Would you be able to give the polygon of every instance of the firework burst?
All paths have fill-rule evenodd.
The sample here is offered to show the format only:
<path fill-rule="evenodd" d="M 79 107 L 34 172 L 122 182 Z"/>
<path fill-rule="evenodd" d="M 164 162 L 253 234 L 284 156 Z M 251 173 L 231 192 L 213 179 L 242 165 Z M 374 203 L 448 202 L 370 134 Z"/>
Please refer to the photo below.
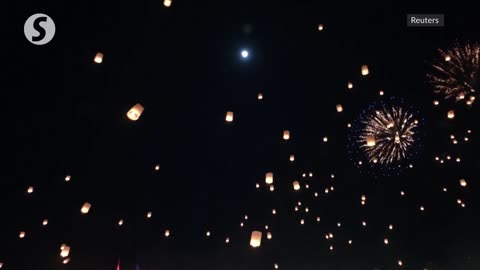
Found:
<path fill-rule="evenodd" d="M 454 98 L 458 101 L 468 97 L 467 102 L 470 106 L 475 99 L 475 95 L 478 93 L 480 84 L 480 45 L 476 43 L 462 45 L 456 44 L 451 48 L 446 50 L 439 49 L 439 56 L 432 64 L 432 71 L 427 76 L 427 78 L 432 85 L 436 93 L 444 95 L 446 99 Z"/>
<path fill-rule="evenodd" d="M 411 158 L 419 149 L 421 138 L 420 126 L 422 125 L 423 120 L 419 119 L 415 111 L 404 106 L 397 102 L 387 102 L 373 103 L 364 111 L 354 123 L 352 131 L 349 137 L 351 153 L 355 163 L 358 167 L 371 168 L 375 174 L 383 175 L 387 175 L 395 171 L 400 172 L 399 169 L 411 167 Z"/>
<path fill-rule="evenodd" d="M 398 162 L 407 157 L 408 150 L 415 143 L 415 129 L 417 128 L 418 122 L 412 113 L 400 107 L 395 106 L 389 107 L 384 106 L 365 118 L 362 122 L 364 127 L 358 138 L 357 142 L 360 148 L 365 154 L 369 162 L 373 163 L 386 164 Z"/>

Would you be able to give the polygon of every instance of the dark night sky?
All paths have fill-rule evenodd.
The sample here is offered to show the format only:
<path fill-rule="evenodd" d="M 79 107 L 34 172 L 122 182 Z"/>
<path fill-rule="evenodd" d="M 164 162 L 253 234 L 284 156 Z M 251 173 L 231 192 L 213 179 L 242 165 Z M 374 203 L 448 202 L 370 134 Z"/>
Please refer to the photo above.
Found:
<path fill-rule="evenodd" d="M 165 8 L 160 0 L 120 2 L 104 1 L 44 1 L 7 3 L 7 34 L 2 89 L 4 132 L 4 160 L 0 185 L 0 259 L 4 270 L 114 269 L 120 257 L 123 269 L 183 269 L 273 269 L 276 262 L 281 269 L 424 269 L 435 270 L 478 269 L 480 264 L 479 201 L 478 103 L 469 108 L 445 99 L 435 108 L 431 101 L 436 97 L 424 78 L 437 49 L 450 46 L 456 41 L 479 41 L 478 16 L 472 7 L 451 1 L 449 5 L 427 3 L 407 8 L 398 4 L 367 5 L 314 1 L 209 1 L 173 0 L 172 8 Z M 373 102 L 394 96 L 417 108 L 425 121 L 423 146 L 412 168 L 395 176 L 375 178 L 355 168 L 347 150 L 348 122 L 352 122 L 361 110 Z M 26 41 L 22 25 L 31 14 L 45 12 L 56 22 L 56 35 L 48 45 L 36 46 Z M 406 28 L 407 13 L 445 13 L 445 28 Z M 249 247 L 250 232 L 269 224 L 274 239 L 263 239 L 261 248 Z M 137 101 L 146 108 L 139 121 L 129 121 L 125 114 Z M 460 134 L 471 128 L 470 143 L 452 146 L 448 134 Z M 58 247 L 65 242 L 72 247 L 70 263 L 63 266 Z M 275 173 L 275 192 L 268 191 L 263 178 L 269 170 Z M 462 162 L 435 163 L 434 155 L 461 156 Z M 295 178 L 311 186 L 294 193 L 291 184 Z M 79 209 L 86 200 L 93 205 L 89 215 L 81 215 Z M 299 201 L 310 209 L 310 213 L 294 212 L 294 205 Z M 95 64 L 92 59 L 98 51 L 105 54 L 103 64 Z M 371 74 L 362 78 L 359 66 L 367 63 Z M 226 110 L 235 112 L 234 123 L 225 123 Z M 447 120 L 446 111 L 456 108 L 456 120 Z M 241 49 L 248 48 L 251 56 L 246 60 L 239 57 Z M 282 130 L 291 131 L 291 140 L 282 141 Z M 360 206 L 360 194 L 367 194 L 367 206 Z M 458 179 L 468 179 L 468 188 L 460 188 Z M 468 203 L 465 209 L 456 204 L 457 197 Z M 300 178 L 303 172 L 314 172 L 311 179 Z M 334 108 L 339 102 L 345 109 L 340 115 Z M 336 190 L 325 195 L 324 188 L 334 185 Z M 323 236 L 330 231 L 336 236 L 330 241 Z M 245 214 L 249 217 L 242 229 L 239 225 Z M 36 187 L 32 195 L 25 192 L 30 185 Z M 345 89 L 348 81 L 355 83 L 352 90 Z M 47 227 L 40 225 L 44 217 L 50 221 Z M 121 228 L 116 224 L 121 217 L 126 222 Z M 319 23 L 325 24 L 323 32 L 316 31 Z M 258 91 L 264 94 L 262 102 L 256 99 Z M 17 238 L 20 231 L 27 231 L 24 239 Z M 166 228 L 172 232 L 168 239 L 163 235 Z M 295 154 L 295 162 L 288 162 L 289 154 Z M 380 88 L 386 92 L 384 98 L 377 95 Z M 65 175 L 72 175 L 71 182 L 64 182 Z M 388 247 L 383 244 L 384 236 L 390 239 Z M 395 230 L 388 232 L 387 225 L 394 224 Z M 400 197 L 399 190 L 405 190 L 408 196 Z M 148 211 L 154 212 L 151 219 L 145 218 Z M 369 222 L 366 228 L 361 227 L 361 220 Z M 210 238 L 205 237 L 206 230 L 213 232 Z M 279 213 L 272 217 L 272 207 Z M 404 267 L 396 265 L 400 258 Z M 328 144 L 321 140 L 328 135 Z M 230 244 L 223 243 L 230 236 Z"/>

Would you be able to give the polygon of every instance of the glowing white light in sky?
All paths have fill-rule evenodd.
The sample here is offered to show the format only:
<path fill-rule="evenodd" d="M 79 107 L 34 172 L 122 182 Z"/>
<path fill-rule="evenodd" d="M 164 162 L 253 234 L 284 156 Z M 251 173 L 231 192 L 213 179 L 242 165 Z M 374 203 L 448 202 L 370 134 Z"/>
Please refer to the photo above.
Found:
<path fill-rule="evenodd" d="M 242 58 L 247 58 L 249 56 L 249 52 L 246 50 L 242 50 L 241 54 Z"/>

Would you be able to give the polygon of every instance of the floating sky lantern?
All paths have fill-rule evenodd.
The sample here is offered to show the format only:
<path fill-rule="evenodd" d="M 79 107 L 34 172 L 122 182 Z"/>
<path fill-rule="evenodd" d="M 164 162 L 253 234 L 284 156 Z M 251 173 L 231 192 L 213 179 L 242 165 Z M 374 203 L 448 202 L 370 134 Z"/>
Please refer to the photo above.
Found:
<path fill-rule="evenodd" d="M 65 176 L 65 181 L 68 182 L 71 180 L 71 176 L 70 175 L 66 175 L 68 176 Z"/>
<path fill-rule="evenodd" d="M 361 69 L 361 73 L 364 77 L 365 76 L 369 74 L 369 70 L 367 65 L 362 65 Z"/>
<path fill-rule="evenodd" d="M 289 158 L 289 159 L 292 163 L 295 159 L 295 155 L 291 154 Z"/>
<path fill-rule="evenodd" d="M 267 232 L 267 239 L 270 239 L 268 240 L 272 239 L 272 233 L 271 232 Z"/>
<path fill-rule="evenodd" d="M 297 191 L 300 190 L 300 185 L 298 181 L 294 181 L 293 184 L 294 191 L 295 190 Z"/>
<path fill-rule="evenodd" d="M 250 245 L 255 248 L 258 247 L 260 247 L 261 243 L 262 233 L 261 231 L 253 231 L 251 234 Z"/>
<path fill-rule="evenodd" d="M 322 31 L 324 29 L 324 25 L 323 24 L 319 24 L 318 27 L 318 31 Z"/>
<path fill-rule="evenodd" d="M 227 237 L 225 240 L 225 244 L 226 242 L 228 244 L 230 241 L 231 240 Z"/>
<path fill-rule="evenodd" d="M 98 64 L 101 64 L 103 61 L 104 54 L 100 52 L 97 52 L 97 53 L 94 58 L 94 62 Z"/>
<path fill-rule="evenodd" d="M 35 187 L 31 186 L 27 188 L 27 193 L 31 194 L 32 192 L 33 194 L 34 189 L 34 188 Z"/>
<path fill-rule="evenodd" d="M 64 245 L 61 246 L 61 251 L 60 256 L 64 258 L 68 257 L 70 252 L 70 248 L 71 250 L 70 246 L 64 244 Z"/>
<path fill-rule="evenodd" d="M 439 105 L 439 101 L 438 100 L 434 100 L 433 103 L 436 107 L 437 106 Z"/>
<path fill-rule="evenodd" d="M 228 111 L 226 114 L 226 119 L 225 117 L 226 122 L 233 122 L 234 114 L 232 111 Z"/>
<path fill-rule="evenodd" d="M 347 88 L 350 89 L 354 88 L 353 87 L 353 83 L 352 82 L 348 82 L 347 84 Z"/>
<path fill-rule="evenodd" d="M 165 230 L 164 234 L 166 238 L 167 236 L 167 239 L 170 235 L 170 230 L 166 229 L 168 230 Z"/>
<path fill-rule="evenodd" d="M 70 258 L 66 258 L 61 262 L 64 264 L 68 264 L 70 260 Z"/>
<path fill-rule="evenodd" d="M 22 230 L 19 234 L 19 238 L 22 239 L 26 236 L 26 233 L 23 231 Z"/>
<path fill-rule="evenodd" d="M 118 221 L 118 225 L 121 226 L 123 225 L 124 221 L 125 220 L 121 219 Z"/>
<path fill-rule="evenodd" d="M 288 130 L 284 130 L 283 133 L 283 139 L 285 140 L 289 140 L 290 138 L 290 131 Z"/>
<path fill-rule="evenodd" d="M 455 114 L 454 110 L 449 110 L 447 114 L 448 119 L 453 119 L 455 116 Z"/>
<path fill-rule="evenodd" d="M 343 111 L 343 106 L 341 104 L 337 104 L 336 107 L 337 112 L 339 112 L 339 113 Z"/>
<path fill-rule="evenodd" d="M 44 226 L 47 226 L 48 224 L 48 219 L 44 219 L 42 222 L 43 227 Z"/>
<path fill-rule="evenodd" d="M 164 0 L 163 5 L 164 3 L 164 6 L 168 8 L 169 7 L 171 6 L 172 2 L 172 0 Z"/>
<path fill-rule="evenodd" d="M 384 244 L 387 245 L 389 244 L 389 239 L 388 238 L 384 238 Z"/>
<path fill-rule="evenodd" d="M 137 103 L 127 112 L 127 116 L 130 120 L 135 121 L 137 121 L 140 117 L 142 114 L 144 110 L 144 108 L 140 103 Z"/>
<path fill-rule="evenodd" d="M 462 187 L 466 187 L 467 185 L 467 181 L 464 179 L 460 179 L 459 182 Z"/>
<path fill-rule="evenodd" d="M 147 214 L 147 218 L 149 218 L 149 220 L 152 216 L 152 212 L 148 212 Z"/>
<path fill-rule="evenodd" d="M 323 142 L 328 142 L 328 137 L 323 137 Z"/>
<path fill-rule="evenodd" d="M 273 184 L 273 173 L 271 172 L 267 172 L 265 176 L 265 180 L 266 184 Z"/>
<path fill-rule="evenodd" d="M 89 211 L 91 207 L 91 204 L 87 202 L 85 202 L 82 207 L 81 209 L 81 213 L 84 214 L 88 214 Z"/>
<path fill-rule="evenodd" d="M 257 99 L 260 100 L 264 99 L 263 98 L 263 94 L 262 93 L 258 93 L 257 95 Z"/>

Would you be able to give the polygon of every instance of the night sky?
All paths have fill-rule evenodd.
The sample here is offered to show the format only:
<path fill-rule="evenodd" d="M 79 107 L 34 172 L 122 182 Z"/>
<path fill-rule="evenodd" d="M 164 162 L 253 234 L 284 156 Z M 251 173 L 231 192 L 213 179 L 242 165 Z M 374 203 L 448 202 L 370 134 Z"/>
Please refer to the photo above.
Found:
<path fill-rule="evenodd" d="M 209 270 L 272 269 L 315 270 L 386 269 L 471 270 L 480 268 L 479 167 L 479 100 L 471 106 L 435 94 L 426 77 L 440 48 L 449 48 L 457 42 L 479 42 L 478 17 L 473 7 L 451 1 L 449 5 L 430 3 L 409 7 L 388 3 L 374 5 L 316 1 L 206 1 L 174 0 L 168 9 L 161 0 L 133 1 L 42 1 L 7 3 L 2 83 L 3 157 L 0 185 L 0 263 L 2 270 L 116 269 L 119 259 L 122 270 Z M 372 104 L 381 104 L 393 98 L 411 106 L 422 123 L 411 161 L 413 168 L 395 169 L 393 174 L 381 175 L 356 166 L 359 157 L 349 151 L 353 130 L 347 126 Z M 22 30 L 26 19 L 34 13 L 45 13 L 55 21 L 56 31 L 53 41 L 40 47 L 29 43 Z M 406 27 L 406 16 L 412 13 L 445 13 L 445 27 Z M 138 102 L 145 108 L 138 121 L 131 121 L 126 114 Z M 250 234 L 255 230 L 264 232 L 260 248 L 250 247 Z M 63 244 L 70 246 L 69 262 L 63 265 L 59 247 Z M 264 181 L 267 171 L 274 174 L 273 193 Z M 92 205 L 87 215 L 79 212 L 86 201 Z M 234 112 L 234 122 L 225 122 L 227 110 Z M 98 51 L 104 54 L 101 65 L 93 61 Z M 361 65 L 368 65 L 369 75 L 361 76 Z M 291 182 L 300 181 L 301 189 L 295 192 Z M 282 139 L 283 130 L 290 130 L 290 140 Z M 448 110 L 455 110 L 455 119 L 447 119 Z M 466 179 L 467 187 L 460 186 L 459 179 Z M 338 103 L 344 108 L 342 113 L 335 111 Z M 458 139 L 458 144 L 452 144 L 451 133 Z M 247 59 L 241 56 L 242 49 L 249 52 Z M 361 195 L 366 195 L 366 205 L 361 204 Z M 330 232 L 334 239 L 325 239 Z"/>

